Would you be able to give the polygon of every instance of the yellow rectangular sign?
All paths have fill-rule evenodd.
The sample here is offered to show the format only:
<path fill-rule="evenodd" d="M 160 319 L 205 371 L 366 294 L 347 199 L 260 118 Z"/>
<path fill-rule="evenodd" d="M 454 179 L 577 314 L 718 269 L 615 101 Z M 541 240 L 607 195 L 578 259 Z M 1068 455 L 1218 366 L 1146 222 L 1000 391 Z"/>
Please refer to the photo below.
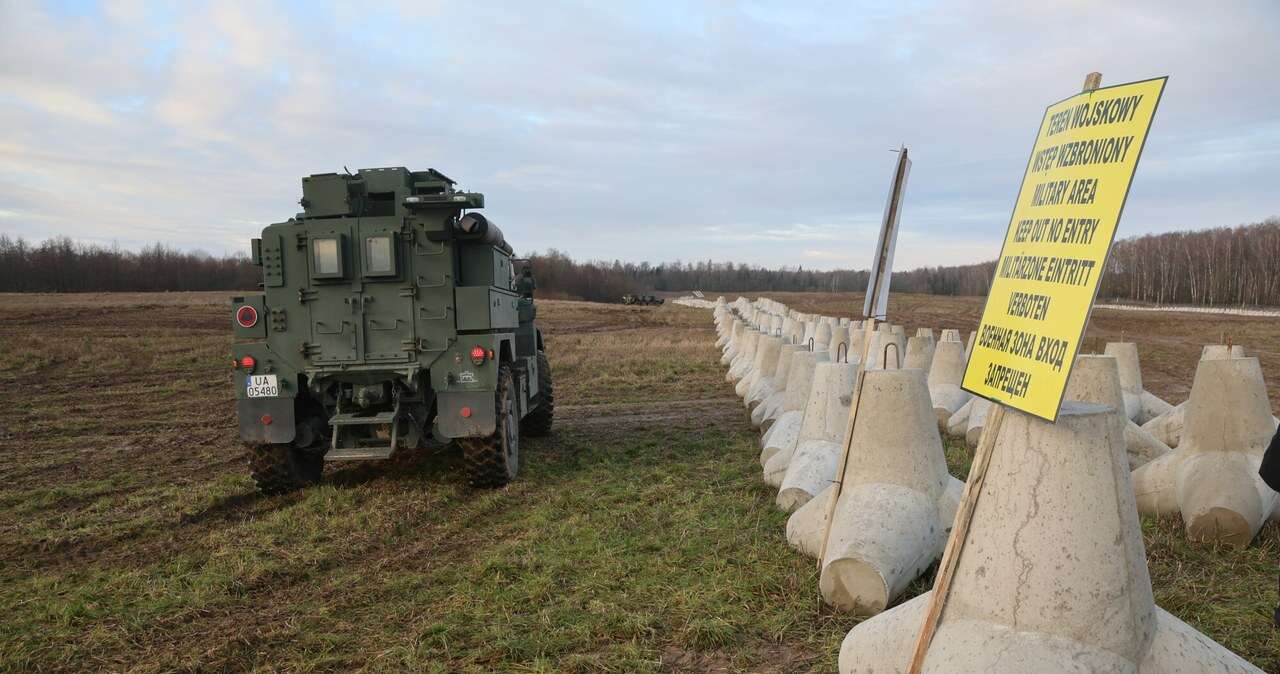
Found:
<path fill-rule="evenodd" d="M 1133 175 L 1167 77 L 1086 91 L 1048 107 L 1042 120 L 997 265 L 963 383 L 964 390 L 1054 422 L 1072 365 L 1077 353 Z"/>

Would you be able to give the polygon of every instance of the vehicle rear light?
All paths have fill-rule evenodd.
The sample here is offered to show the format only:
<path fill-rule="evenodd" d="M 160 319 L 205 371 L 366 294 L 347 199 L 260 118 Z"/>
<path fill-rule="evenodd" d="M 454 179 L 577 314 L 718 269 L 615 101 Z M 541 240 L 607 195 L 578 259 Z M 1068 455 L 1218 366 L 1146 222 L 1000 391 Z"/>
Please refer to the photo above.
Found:
<path fill-rule="evenodd" d="M 470 353 L 470 356 L 473 363 L 478 366 L 483 365 L 487 357 L 487 352 L 482 346 L 474 346 Z"/>
<path fill-rule="evenodd" d="M 273 420 L 272 416 L 268 414 L 263 414 L 260 418 L 261 423 L 264 425 L 268 425 L 272 424 Z"/>
<path fill-rule="evenodd" d="M 238 324 L 243 328 L 251 328 L 255 326 L 258 321 L 258 313 L 254 307 L 246 305 L 240 307 L 236 310 L 235 317 Z"/>
<path fill-rule="evenodd" d="M 460 409 L 460 415 L 464 418 L 470 418 L 472 414 L 472 411 L 470 407 L 465 406 Z"/>
<path fill-rule="evenodd" d="M 240 359 L 239 363 L 240 367 L 251 372 L 255 368 L 256 364 L 256 360 L 251 356 L 245 356 Z"/>

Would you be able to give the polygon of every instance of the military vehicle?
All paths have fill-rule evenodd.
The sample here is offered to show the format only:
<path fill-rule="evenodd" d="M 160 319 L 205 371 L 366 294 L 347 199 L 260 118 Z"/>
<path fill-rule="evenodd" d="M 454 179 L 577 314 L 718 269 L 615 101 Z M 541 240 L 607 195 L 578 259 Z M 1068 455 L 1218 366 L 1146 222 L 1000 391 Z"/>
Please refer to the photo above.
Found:
<path fill-rule="evenodd" d="M 535 325 L 532 270 L 526 265 L 517 284 L 511 249 L 494 223 L 474 210 L 484 208 L 483 194 L 457 190 L 455 182 L 437 170 L 413 171 L 398 167 L 312 175 L 302 179 L 302 212 L 285 222 L 269 225 L 252 244 L 252 261 L 263 269 L 263 293 L 233 298 L 235 391 L 240 436 L 250 449 L 250 472 L 261 492 L 281 493 L 318 483 L 325 461 L 382 459 L 425 442 L 457 442 L 472 485 L 486 487 L 503 486 L 518 474 L 520 437 L 549 434 L 555 413 L 552 380 L 541 333 Z"/>
<path fill-rule="evenodd" d="M 622 297 L 622 303 L 625 305 L 660 305 L 665 301 L 652 295 L 637 295 L 627 294 Z"/>

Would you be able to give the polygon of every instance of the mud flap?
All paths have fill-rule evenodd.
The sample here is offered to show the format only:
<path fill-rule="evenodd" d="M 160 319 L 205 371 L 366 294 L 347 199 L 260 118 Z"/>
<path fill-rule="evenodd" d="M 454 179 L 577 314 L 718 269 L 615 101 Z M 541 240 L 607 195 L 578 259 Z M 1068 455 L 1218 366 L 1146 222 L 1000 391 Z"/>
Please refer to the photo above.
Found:
<path fill-rule="evenodd" d="M 296 434 L 293 398 L 249 398 L 237 400 L 237 411 L 241 439 L 249 443 L 262 444 L 282 444 L 292 442 Z"/>
<path fill-rule="evenodd" d="M 454 391 L 437 394 L 437 405 L 436 428 L 441 435 L 449 438 L 472 437 L 483 437 L 491 435 L 496 428 L 495 391 Z M 469 416 L 463 416 L 464 407 L 469 410 Z"/>

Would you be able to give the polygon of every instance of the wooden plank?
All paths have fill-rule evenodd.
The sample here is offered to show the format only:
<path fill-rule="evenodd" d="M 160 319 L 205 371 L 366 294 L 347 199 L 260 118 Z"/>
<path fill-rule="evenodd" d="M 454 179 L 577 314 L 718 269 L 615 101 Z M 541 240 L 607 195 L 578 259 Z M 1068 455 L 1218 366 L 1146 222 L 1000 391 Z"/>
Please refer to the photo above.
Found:
<path fill-rule="evenodd" d="M 994 407 L 989 413 L 962 496 L 939 567 L 925 620 L 914 646 L 908 674 L 919 674 L 928 648 L 941 617 L 950 588 L 952 579 L 959 560 L 985 479 L 990 460 L 1007 408 L 997 403 L 993 403 Z"/>

